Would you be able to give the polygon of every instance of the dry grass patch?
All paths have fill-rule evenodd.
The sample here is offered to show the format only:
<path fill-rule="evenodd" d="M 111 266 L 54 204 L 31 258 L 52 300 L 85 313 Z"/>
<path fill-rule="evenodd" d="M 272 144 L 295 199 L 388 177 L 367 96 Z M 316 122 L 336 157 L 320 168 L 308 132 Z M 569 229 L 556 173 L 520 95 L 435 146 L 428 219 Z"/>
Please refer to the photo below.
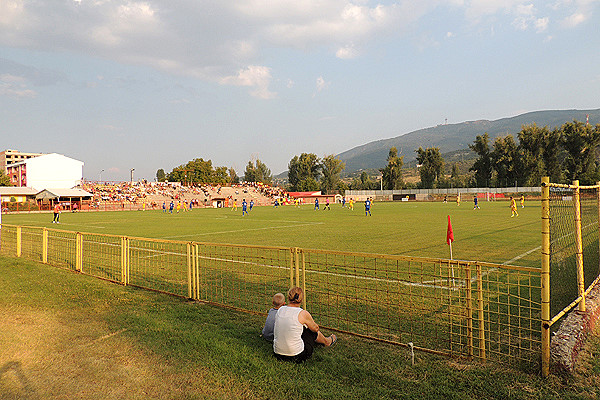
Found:
<path fill-rule="evenodd" d="M 182 368 L 181 364 L 171 363 L 143 348 L 126 335 L 126 330 L 110 331 L 104 324 L 93 317 L 28 309 L 16 306 L 0 305 L 0 399 L 140 399 L 154 398 L 167 399 L 204 398 L 252 398 L 233 377 L 228 381 L 221 373 L 216 377 L 205 367 Z"/>

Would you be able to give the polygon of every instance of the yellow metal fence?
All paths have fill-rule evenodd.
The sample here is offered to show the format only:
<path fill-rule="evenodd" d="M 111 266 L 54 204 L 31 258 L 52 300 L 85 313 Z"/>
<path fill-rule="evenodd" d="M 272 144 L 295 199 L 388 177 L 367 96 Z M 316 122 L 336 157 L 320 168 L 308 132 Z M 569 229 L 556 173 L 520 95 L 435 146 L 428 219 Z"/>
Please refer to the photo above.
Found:
<path fill-rule="evenodd" d="M 484 361 L 489 360 L 522 365 L 527 369 L 535 368 L 540 364 L 541 276 L 540 269 L 476 262 L 279 247 L 233 245 L 161 240 L 63 231 L 54 229 L 1 225 L 0 254 L 25 258 L 67 268 L 114 282 L 149 289 L 254 313 L 264 313 L 269 306 L 273 294 L 295 285 L 305 287 L 305 306 L 323 327 L 360 336 L 402 345 L 412 344 L 416 349 L 452 356 L 463 356 Z"/>
<path fill-rule="evenodd" d="M 548 376 L 550 369 L 550 350 L 551 332 L 557 329 L 560 319 L 575 308 L 582 313 L 586 312 L 586 297 L 589 292 L 600 279 L 599 269 L 600 263 L 600 181 L 595 185 L 581 186 L 576 179 L 571 185 L 552 183 L 545 176 L 542 180 L 542 340 L 542 376 Z"/>

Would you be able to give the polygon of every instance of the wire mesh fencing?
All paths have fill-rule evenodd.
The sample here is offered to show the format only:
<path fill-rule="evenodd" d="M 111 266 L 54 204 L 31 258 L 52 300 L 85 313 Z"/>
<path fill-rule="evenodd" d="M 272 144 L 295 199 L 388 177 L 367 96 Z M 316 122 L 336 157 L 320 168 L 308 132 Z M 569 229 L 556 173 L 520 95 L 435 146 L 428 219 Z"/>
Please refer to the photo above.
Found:
<path fill-rule="evenodd" d="M 530 366 L 539 363 L 540 333 L 540 269 L 483 263 L 412 257 L 278 247 L 233 245 L 149 239 L 63 231 L 54 229 L 17 227 L 2 225 L 1 253 L 5 255 L 18 256 L 67 268 L 114 282 L 159 291 L 252 313 L 264 313 L 270 306 L 273 295 L 296 285 L 305 288 L 305 306 L 323 327 L 377 340 L 403 345 L 411 343 L 415 348 L 435 353 Z"/>
<path fill-rule="evenodd" d="M 384 341 L 406 345 L 410 343 L 418 349 L 454 356 L 474 357 L 483 361 L 490 359 L 507 363 L 523 364 L 530 367 L 539 363 L 540 342 L 540 269 L 492 264 L 435 259 L 300 249 L 301 257 L 301 279 L 306 288 L 306 306 L 322 325 L 334 329 Z"/>
<path fill-rule="evenodd" d="M 572 185 L 557 185 L 551 184 L 549 190 L 550 242 L 550 282 L 552 295 L 550 305 L 552 316 L 557 314 L 568 307 L 580 295 L 578 274 L 583 273 L 581 282 L 584 288 L 588 288 L 598 276 L 599 270 L 599 223 L 598 219 L 599 207 L 598 186 L 592 186 L 583 187 Z M 578 265 L 578 256 L 582 264 L 580 272 Z"/>

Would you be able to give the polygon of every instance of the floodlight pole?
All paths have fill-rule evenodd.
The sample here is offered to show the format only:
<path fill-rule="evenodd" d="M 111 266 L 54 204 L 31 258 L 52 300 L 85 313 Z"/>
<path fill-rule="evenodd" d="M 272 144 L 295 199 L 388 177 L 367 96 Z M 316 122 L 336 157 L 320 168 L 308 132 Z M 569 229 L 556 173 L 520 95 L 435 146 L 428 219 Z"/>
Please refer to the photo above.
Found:
<path fill-rule="evenodd" d="M 130 178 L 132 184 L 133 182 L 133 173 L 135 170 L 135 168 L 132 168 L 130 171 L 131 176 Z"/>
<path fill-rule="evenodd" d="M 99 174 L 99 182 L 102 182 L 102 174 L 104 171 L 104 169 L 102 169 Z"/>

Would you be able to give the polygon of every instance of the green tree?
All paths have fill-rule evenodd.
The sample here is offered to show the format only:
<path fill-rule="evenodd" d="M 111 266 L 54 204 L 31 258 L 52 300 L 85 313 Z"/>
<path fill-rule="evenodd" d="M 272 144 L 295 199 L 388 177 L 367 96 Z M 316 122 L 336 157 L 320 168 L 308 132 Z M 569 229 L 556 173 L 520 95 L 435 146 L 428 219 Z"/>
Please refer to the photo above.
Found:
<path fill-rule="evenodd" d="M 326 155 L 321 162 L 321 170 L 323 175 L 321 179 L 321 190 L 325 193 L 329 193 L 330 191 L 338 189 L 338 185 L 341 181 L 340 180 L 340 174 L 345 167 L 345 163 L 338 159 L 333 155 Z"/>
<path fill-rule="evenodd" d="M 421 186 L 424 188 L 433 188 L 435 184 L 439 181 L 443 174 L 443 169 L 444 161 L 440 153 L 439 148 L 430 148 L 424 149 L 420 147 L 416 150 L 417 156 L 417 163 L 420 164 L 419 171 L 421 182 Z"/>
<path fill-rule="evenodd" d="M 452 187 L 459 187 L 464 186 L 463 181 L 460 176 L 459 168 L 457 163 L 453 163 L 452 166 L 450 179 L 450 183 Z"/>
<path fill-rule="evenodd" d="M 574 120 L 572 123 L 566 123 L 561 126 L 562 138 L 562 144 L 567 153 L 564 163 L 566 177 L 569 181 L 578 180 L 584 185 L 593 184 L 598 180 L 600 175 L 596 158 L 596 149 L 600 143 L 600 124 L 595 127 Z"/>
<path fill-rule="evenodd" d="M 252 161 L 249 161 L 246 167 L 244 174 L 244 180 L 247 182 L 256 182 L 256 170 L 255 166 Z"/>
<path fill-rule="evenodd" d="M 497 137 L 494 142 L 494 149 L 491 154 L 492 163 L 493 167 L 496 172 L 496 187 L 506 187 L 511 186 L 516 183 L 524 184 L 525 175 L 521 173 L 519 151 L 512 135 L 508 135 L 505 137 Z"/>
<path fill-rule="evenodd" d="M 319 190 L 319 179 L 322 166 L 317 156 L 313 153 L 303 153 L 299 156 L 294 156 L 288 164 L 288 180 L 290 188 L 290 191 L 314 191 Z"/>
<path fill-rule="evenodd" d="M 540 128 L 535 124 L 523 126 L 521 130 L 517 135 L 519 142 L 520 163 L 521 169 L 520 174 L 525 184 L 532 185 L 539 185 L 541 177 L 545 175 L 545 167 L 543 155 L 544 141 L 549 132 L 547 127 Z"/>
<path fill-rule="evenodd" d="M 224 166 L 220 167 L 218 167 L 214 170 L 212 175 L 211 182 L 220 184 L 224 185 L 230 183 L 230 178 L 228 170 L 228 168 Z"/>
<path fill-rule="evenodd" d="M 353 190 L 375 190 L 379 189 L 379 183 L 368 175 L 366 171 L 362 171 L 359 179 L 354 178 L 350 188 Z"/>
<path fill-rule="evenodd" d="M 0 186 L 12 186 L 12 184 L 10 180 L 10 177 L 5 174 L 4 171 L 0 170 Z"/>
<path fill-rule="evenodd" d="M 229 171 L 229 182 L 233 184 L 238 184 L 240 180 L 234 168 L 229 168 L 228 173 Z"/>
<path fill-rule="evenodd" d="M 403 156 L 398 156 L 398 152 L 396 147 L 391 147 L 388 154 L 387 161 L 387 166 L 379 171 L 382 172 L 383 186 L 384 189 L 391 190 L 401 189 L 403 186 L 403 178 L 402 174 L 403 160 Z"/>
<path fill-rule="evenodd" d="M 164 169 L 163 170 L 162 168 L 157 170 L 156 175 L 157 182 L 164 182 L 166 179 L 166 175 Z"/>
<path fill-rule="evenodd" d="M 213 169 L 212 162 L 211 160 L 206 160 L 199 158 L 188 162 L 187 164 L 176 167 L 166 176 L 169 182 L 180 182 L 188 184 L 194 184 L 215 183 L 226 184 L 229 180 L 229 176 L 227 171 L 227 167 L 218 167 L 217 169 Z"/>
<path fill-rule="evenodd" d="M 554 130 L 545 132 L 542 141 L 542 158 L 544 162 L 545 171 L 543 172 L 542 176 L 546 175 L 550 177 L 551 182 L 561 182 L 563 179 L 563 172 L 561 160 L 563 157 L 564 151 L 562 147 L 562 130 L 556 127 Z M 539 183 L 539 179 L 535 184 L 537 186 Z"/>
<path fill-rule="evenodd" d="M 272 184 L 273 178 L 270 169 L 264 163 L 257 159 L 255 163 L 249 161 L 246 167 L 244 176 L 244 180 L 248 182 L 261 182 L 265 184 Z"/>
<path fill-rule="evenodd" d="M 468 147 L 479 156 L 469 170 L 475 172 L 475 179 L 477 187 L 485 187 L 489 186 L 491 180 L 493 169 L 492 165 L 491 150 L 489 144 L 489 136 L 487 132 L 482 135 L 478 135 L 472 145 Z"/>

